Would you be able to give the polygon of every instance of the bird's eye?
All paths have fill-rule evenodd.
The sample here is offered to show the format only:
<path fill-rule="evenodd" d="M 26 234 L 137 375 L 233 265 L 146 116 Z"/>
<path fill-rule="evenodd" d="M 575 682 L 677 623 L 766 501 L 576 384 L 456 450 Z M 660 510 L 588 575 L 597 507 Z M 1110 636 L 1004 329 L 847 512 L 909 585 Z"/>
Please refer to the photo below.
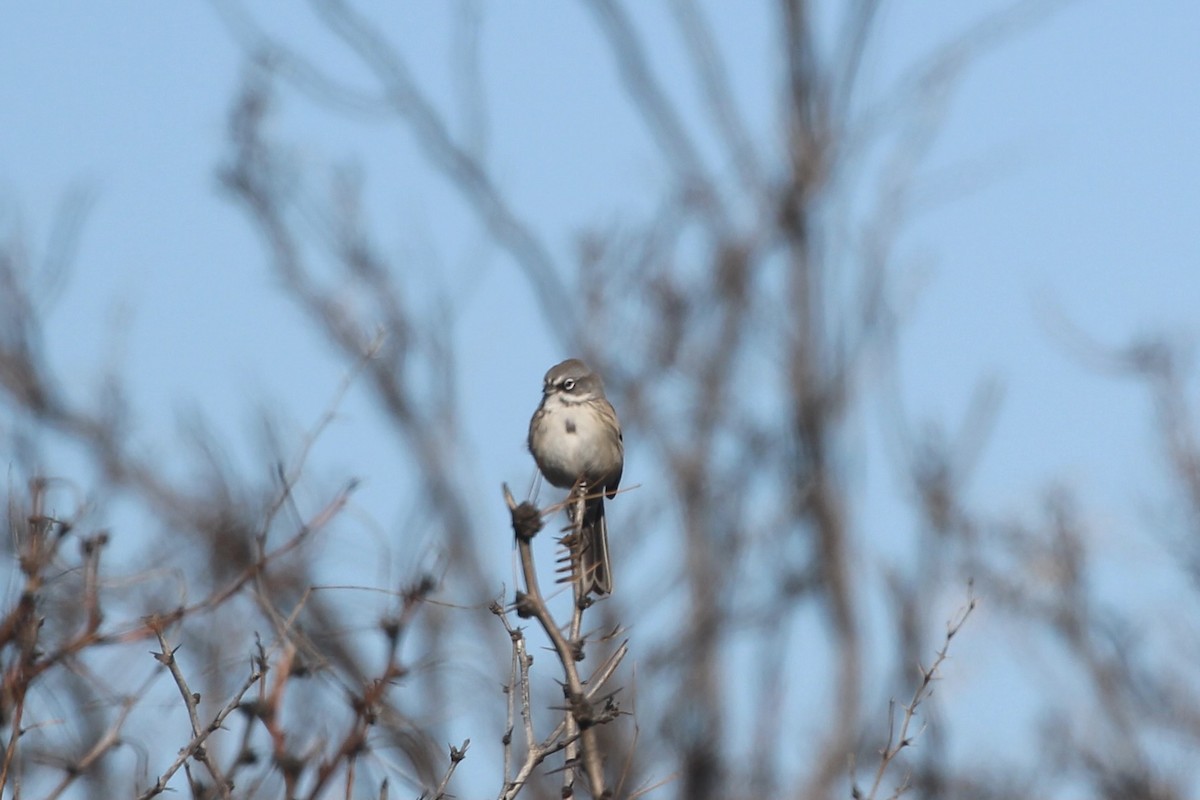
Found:
<path fill-rule="evenodd" d="M 564 380 L 562 385 L 564 390 L 569 392 L 573 390 L 576 386 L 576 382 L 573 378 Z"/>

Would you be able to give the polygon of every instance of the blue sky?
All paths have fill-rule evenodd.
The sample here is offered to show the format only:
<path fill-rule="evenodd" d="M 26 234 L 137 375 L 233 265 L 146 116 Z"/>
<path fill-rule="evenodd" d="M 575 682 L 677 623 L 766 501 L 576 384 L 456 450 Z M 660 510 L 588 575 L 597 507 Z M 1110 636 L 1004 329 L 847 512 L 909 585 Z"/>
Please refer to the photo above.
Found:
<path fill-rule="evenodd" d="M 980 381 L 999 381 L 1004 399 L 971 488 L 972 500 L 995 513 L 1022 513 L 1048 482 L 1080 489 L 1102 544 L 1117 562 L 1154 564 L 1155 556 L 1124 539 L 1147 505 L 1162 502 L 1148 399 L 1136 386 L 1080 364 L 1056 334 L 1054 319 L 1064 318 L 1106 345 L 1157 332 L 1195 345 L 1200 278 L 1200 5 L 1180 1 L 1149 5 L 1100 1 L 1070 4 L 969 64 L 946 104 L 943 130 L 918 175 L 930 182 L 976 170 L 985 180 L 916 216 L 898 242 L 915 298 L 900 348 L 901 393 L 911 414 L 957 428 Z M 0 15 L 0 226 L 21 226 L 37 251 L 43 250 L 57 206 L 78 186 L 93 199 L 74 269 L 47 315 L 51 359 L 76 397 L 85 398 L 113 363 L 128 378 L 144 447 L 170 456 L 177 415 L 196 409 L 230 440 L 251 442 L 256 410 L 269 406 L 303 429 L 321 414 L 344 369 L 278 292 L 253 229 L 217 185 L 228 111 L 244 70 L 243 55 L 212 5 L 144 2 L 4 4 Z M 359 164 L 365 177 L 366 208 L 386 252 L 412 268 L 416 292 L 423 274 L 437 274 L 456 294 L 462 385 L 471 388 L 461 410 L 478 485 L 524 487 L 532 469 L 522 441 L 544 369 L 565 355 L 548 342 L 520 280 L 397 125 L 335 118 L 288 92 L 281 93 L 272 127 L 302 166 L 311 190 L 323 190 L 333 166 Z M 666 171 L 625 98 L 589 15 L 575 5 L 485 4 L 482 49 L 488 116 L 480 141 L 516 209 L 540 229 L 554 254 L 568 264 L 580 227 L 631 217 L 655 196 Z M 396 452 L 378 451 L 370 405 L 355 391 L 313 457 L 318 476 L 363 476 L 357 512 L 379 522 L 381 540 L 412 502 L 389 476 L 399 466 Z M 460 134 L 469 130 L 452 67 L 454 4 L 415 3 L 381 16 L 379 22 Z M 868 96 L 883 98 L 901 68 L 969 23 L 984 4 L 946 2 L 897 4 L 886 14 L 879 53 L 863 74 Z M 740 104 L 756 137 L 769 137 L 775 119 L 770 52 L 760 44 L 773 19 L 728 5 L 710 8 Z M 866 408 L 859 438 L 866 523 L 896 502 L 876 414 Z M 351 82 L 364 78 L 304 12 L 278 5 L 267 29 L 314 53 Z M 676 40 L 658 35 L 664 12 L 651 2 L 636 15 L 664 81 L 689 98 Z M 992 664 L 967 647 L 954 663 L 977 682 L 960 691 L 993 713 L 1004 705 Z M 508 581 L 508 542 L 496 542 L 497 581 Z M 392 581 L 410 565 L 398 560 L 377 566 L 379 581 Z M 1136 605 L 1172 588 L 1140 586 L 1126 597 Z M 251 444 L 234 447 L 240 462 L 253 466 L 257 452 Z M 480 505 L 503 526 L 498 502 Z M 646 482 L 634 460 L 629 479 Z"/>

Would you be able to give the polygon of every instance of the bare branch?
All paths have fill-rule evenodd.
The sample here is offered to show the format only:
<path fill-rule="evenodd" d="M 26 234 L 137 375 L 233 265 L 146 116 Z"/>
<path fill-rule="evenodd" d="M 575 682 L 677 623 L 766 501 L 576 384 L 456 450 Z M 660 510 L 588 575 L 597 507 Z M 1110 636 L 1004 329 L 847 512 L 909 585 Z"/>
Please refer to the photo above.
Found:
<path fill-rule="evenodd" d="M 889 701 L 889 720 L 887 741 L 880 751 L 880 762 L 869 791 L 864 796 L 855 783 L 852 797 L 874 800 L 888 769 L 900 752 L 912 744 L 921 731 L 910 734 L 909 729 L 919 707 L 933 692 L 933 682 L 940 677 L 940 668 L 948 656 L 950 644 L 977 605 L 969 586 L 967 603 L 947 625 L 947 630 L 941 647 L 937 652 L 933 663 L 928 668 L 919 667 L 920 679 L 911 699 L 903 708 L 903 715 L 898 732 L 895 727 L 895 701 Z M 895 799 L 906 792 L 909 787 L 909 780 L 907 775 L 889 798 Z"/>

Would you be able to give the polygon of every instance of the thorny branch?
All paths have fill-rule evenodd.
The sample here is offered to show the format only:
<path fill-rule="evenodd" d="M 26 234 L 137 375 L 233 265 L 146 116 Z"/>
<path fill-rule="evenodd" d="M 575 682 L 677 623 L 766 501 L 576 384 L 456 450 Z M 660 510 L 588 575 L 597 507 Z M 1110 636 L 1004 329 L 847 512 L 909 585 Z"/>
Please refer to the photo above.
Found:
<path fill-rule="evenodd" d="M 536 619 L 553 646 L 563 671 L 566 707 L 564 719 L 542 743 L 535 743 L 531 715 L 528 705 L 528 664 L 518 659 L 515 674 L 522 685 L 514 688 L 522 695 L 522 712 L 526 733 L 526 761 L 513 779 L 507 783 L 500 797 L 506 800 L 517 795 L 537 765 L 552 753 L 562 749 L 568 750 L 567 773 L 575 770 L 574 746 L 578 743 L 580 750 L 579 758 L 594 798 L 611 797 L 611 792 L 606 788 L 602 757 L 595 727 L 616 718 L 618 711 L 609 701 L 597 712 L 592 699 L 615 670 L 626 651 L 623 645 L 586 684 L 580 677 L 578 665 L 584 658 L 583 641 L 579 638 L 585 601 L 579 595 L 579 581 L 573 579 L 575 600 L 569 627 L 574 638 L 568 639 L 550 613 L 539 584 L 532 548 L 533 539 L 542 526 L 541 511 L 529 503 L 517 504 L 506 485 L 503 493 L 511 514 L 525 589 L 517 592 L 515 607 L 519 617 Z M 523 638 L 504 620 L 514 646 L 514 658 L 523 659 Z M 582 524 L 584 517 L 581 512 L 574 515 L 576 528 Z M 564 776 L 566 791 L 570 791 L 574 779 Z M 582 539 L 577 528 L 574 534 L 576 543 Z"/>
<path fill-rule="evenodd" d="M 199 715 L 198 704 L 201 696 L 191 690 L 175 656 L 178 647 L 172 648 L 168 644 L 161 626 L 152 623 L 155 635 L 161 648 L 159 652 L 153 654 L 157 661 L 167 667 L 179 691 L 187 710 L 191 728 L 192 741 L 196 742 L 201 737 L 203 728 Z M 205 766 L 223 797 L 229 797 L 232 788 L 216 763 L 210 757 L 200 742 L 191 752 L 192 757 Z M 210 727 L 208 733 L 215 729 Z"/>
<path fill-rule="evenodd" d="M 260 662 L 254 666 L 243 684 L 207 725 L 200 726 L 196 706 L 196 697 L 187 695 L 189 691 L 175 660 L 173 651 L 167 649 L 164 639 L 160 635 L 160 642 L 164 649 L 154 656 L 158 661 L 166 663 L 181 692 L 184 696 L 193 725 L 193 735 L 189 742 L 181 749 L 177 758 L 158 778 L 154 785 L 138 796 L 138 800 L 148 800 L 166 791 L 173 775 L 191 759 L 195 758 L 205 764 L 216 778 L 218 773 L 212 756 L 205 751 L 204 744 L 212 734 L 221 728 L 226 718 L 234 711 L 242 708 L 245 695 L 264 675 Z M 228 796 L 233 787 L 223 782 L 219 782 L 223 796 Z"/>

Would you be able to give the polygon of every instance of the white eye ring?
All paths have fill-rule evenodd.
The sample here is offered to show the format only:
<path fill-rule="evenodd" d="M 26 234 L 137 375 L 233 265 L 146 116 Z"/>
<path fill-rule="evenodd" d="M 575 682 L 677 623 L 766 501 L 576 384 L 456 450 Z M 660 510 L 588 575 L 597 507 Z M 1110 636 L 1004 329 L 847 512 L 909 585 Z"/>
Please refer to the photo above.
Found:
<path fill-rule="evenodd" d="M 567 379 L 563 381 L 563 389 L 568 392 L 573 390 L 575 388 L 576 382 L 574 379 Z"/>

